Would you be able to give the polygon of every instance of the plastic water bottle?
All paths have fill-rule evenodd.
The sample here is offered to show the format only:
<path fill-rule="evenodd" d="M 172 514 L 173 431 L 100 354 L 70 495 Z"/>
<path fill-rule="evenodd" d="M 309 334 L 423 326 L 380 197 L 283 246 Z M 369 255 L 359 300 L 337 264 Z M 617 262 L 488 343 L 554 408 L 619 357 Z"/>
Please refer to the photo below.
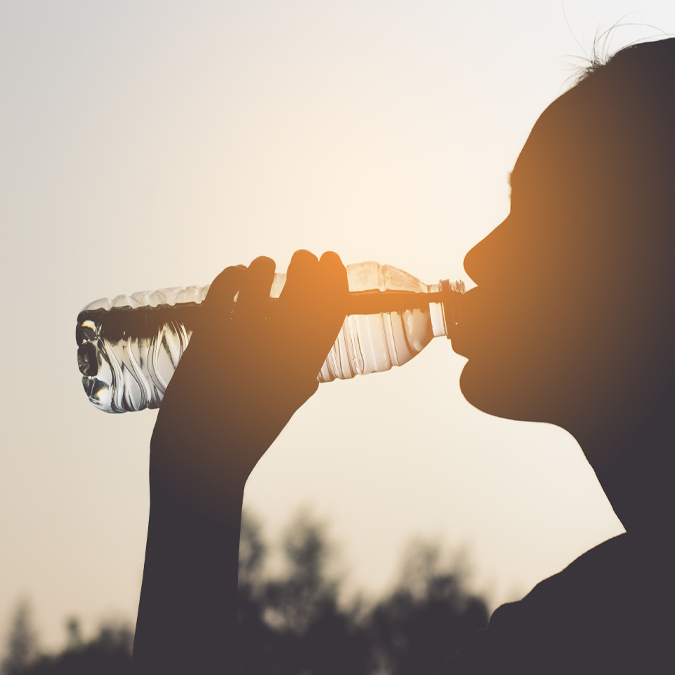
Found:
<path fill-rule="evenodd" d="M 78 315 L 76 333 L 79 366 L 85 391 L 92 403 L 105 412 L 118 413 L 159 407 L 167 386 L 189 341 L 196 318 L 209 287 L 192 286 L 123 295 L 90 303 Z M 435 337 L 449 336 L 453 326 L 459 322 L 459 302 L 464 291 L 464 283 L 443 280 L 433 285 L 426 285 L 411 275 L 394 267 L 373 262 L 365 262 L 346 266 L 350 293 L 346 317 L 338 337 L 318 375 L 319 382 L 351 378 L 358 374 L 382 372 L 407 363 Z M 286 274 L 275 274 L 270 298 L 278 298 L 285 282 Z"/>

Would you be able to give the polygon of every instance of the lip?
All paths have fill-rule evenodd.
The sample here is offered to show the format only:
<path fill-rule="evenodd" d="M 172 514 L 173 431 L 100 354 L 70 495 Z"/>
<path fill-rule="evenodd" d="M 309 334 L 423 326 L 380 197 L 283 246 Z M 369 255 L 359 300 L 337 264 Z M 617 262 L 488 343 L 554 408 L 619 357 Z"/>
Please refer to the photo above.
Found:
<path fill-rule="evenodd" d="M 476 342 L 471 338 L 472 326 L 472 318 L 474 317 L 477 286 L 465 293 L 462 298 L 461 309 L 462 318 L 461 322 L 453 327 L 449 336 L 452 348 L 457 354 L 469 359 L 472 350 L 471 345 Z"/>
<path fill-rule="evenodd" d="M 470 358 L 470 348 L 467 344 L 466 335 L 466 328 L 463 321 L 463 323 L 455 326 L 450 336 L 451 347 L 457 354 L 466 358 Z"/>
<path fill-rule="evenodd" d="M 454 326 L 449 336 L 452 348 L 456 353 L 468 359 L 476 358 L 494 350 L 496 346 L 494 341 L 497 335 L 503 335 L 502 314 L 495 311 L 495 290 L 482 287 L 474 287 L 465 293 L 462 299 L 461 310 L 461 322 Z"/>

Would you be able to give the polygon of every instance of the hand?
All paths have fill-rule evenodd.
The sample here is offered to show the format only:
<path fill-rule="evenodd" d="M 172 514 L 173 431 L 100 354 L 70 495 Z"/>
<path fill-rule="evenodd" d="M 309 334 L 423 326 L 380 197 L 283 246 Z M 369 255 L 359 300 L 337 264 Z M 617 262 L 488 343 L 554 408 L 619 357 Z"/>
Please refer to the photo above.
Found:
<path fill-rule="evenodd" d="M 325 253 L 320 260 L 307 251 L 297 251 L 290 264 L 286 283 L 279 300 L 273 303 L 268 300 L 275 269 L 274 261 L 264 257 L 256 258 L 249 267 L 228 267 L 214 281 L 205 300 L 201 319 L 168 387 L 160 409 L 151 444 L 151 483 L 158 481 L 173 494 L 203 509 L 218 512 L 225 508 L 228 494 L 241 496 L 245 482 L 255 465 L 295 412 L 318 389 L 317 375 L 344 321 L 348 288 L 345 268 L 336 253 Z"/>

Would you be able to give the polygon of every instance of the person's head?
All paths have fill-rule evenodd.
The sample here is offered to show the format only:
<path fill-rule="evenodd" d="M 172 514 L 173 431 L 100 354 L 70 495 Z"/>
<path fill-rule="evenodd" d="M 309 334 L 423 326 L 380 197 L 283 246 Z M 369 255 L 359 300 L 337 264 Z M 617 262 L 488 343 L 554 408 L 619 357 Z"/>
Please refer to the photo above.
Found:
<path fill-rule="evenodd" d="M 652 411 L 675 391 L 675 132 L 675 38 L 633 46 L 618 53 L 607 64 L 595 68 L 544 111 L 534 127 L 513 169 L 511 212 L 504 222 L 465 256 L 465 270 L 478 286 L 466 294 L 462 325 L 452 343 L 456 350 L 469 358 L 461 377 L 461 388 L 469 402 L 491 414 L 516 419 L 550 422 L 564 427 L 580 440 L 610 438 L 612 433 L 632 433 L 652 415 Z M 588 456 L 599 465 L 605 458 Z"/>

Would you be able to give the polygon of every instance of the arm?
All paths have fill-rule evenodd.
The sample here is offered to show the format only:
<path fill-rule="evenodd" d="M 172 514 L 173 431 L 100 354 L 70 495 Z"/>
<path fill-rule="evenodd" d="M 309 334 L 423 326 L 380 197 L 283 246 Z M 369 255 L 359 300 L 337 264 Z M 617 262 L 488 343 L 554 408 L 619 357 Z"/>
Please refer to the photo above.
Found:
<path fill-rule="evenodd" d="M 342 324 L 348 291 L 345 268 L 335 254 L 325 254 L 320 261 L 307 252 L 297 252 L 289 266 L 287 283 L 271 317 L 268 300 L 275 264 L 267 258 L 258 258 L 248 267 L 227 268 L 213 283 L 205 302 L 203 323 L 197 327 L 163 400 L 151 442 L 150 480 L 151 502 L 144 573 L 134 648 L 134 665 L 137 673 L 240 673 L 237 639 L 237 576 L 241 507 L 245 482 L 257 462 L 296 411 L 317 389 L 317 373 Z"/>
<path fill-rule="evenodd" d="M 237 638 L 237 577 L 239 534 L 239 523 L 225 523 L 195 511 L 174 496 L 153 485 L 151 489 L 151 505 L 142 589 L 134 645 L 133 659 L 136 673 L 150 674 L 155 673 L 239 673 Z"/>

